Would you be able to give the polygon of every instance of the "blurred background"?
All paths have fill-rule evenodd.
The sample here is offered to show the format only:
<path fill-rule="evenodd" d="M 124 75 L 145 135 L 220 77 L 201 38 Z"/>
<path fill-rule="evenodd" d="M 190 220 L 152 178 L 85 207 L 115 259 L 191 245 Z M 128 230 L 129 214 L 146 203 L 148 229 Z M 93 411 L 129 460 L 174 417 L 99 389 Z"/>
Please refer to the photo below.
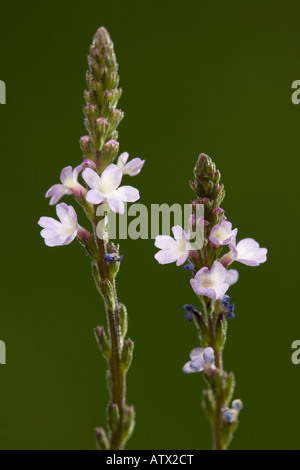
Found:
<path fill-rule="evenodd" d="M 253 237 L 269 250 L 268 262 L 256 269 L 239 264 L 240 282 L 230 289 L 231 300 L 236 304 L 236 318 L 230 321 L 224 368 L 234 371 L 237 379 L 236 398 L 242 398 L 245 407 L 231 449 L 299 449 L 300 367 L 291 363 L 292 342 L 300 338 L 300 323 L 297 297 L 299 277 L 298 233 L 299 137 L 300 107 L 291 103 L 291 83 L 299 78 L 300 29 L 299 24 L 300 3 L 296 0 L 267 2 L 227 0 L 173 2 L 169 0 L 144 2 L 130 0 L 67 2 L 2 2 L 0 37 L 0 79 L 6 82 L 8 103 L 0 108 L 2 178 L 1 201 L 2 224 L 0 337 L 7 345 L 7 366 L 0 366 L 0 449 L 95 449 L 93 434 L 95 426 L 105 425 L 105 409 L 108 399 L 105 381 L 106 365 L 97 348 L 92 328 L 105 322 L 104 309 L 92 282 L 90 264 L 82 248 L 76 243 L 63 248 L 46 248 L 40 236 L 37 222 L 40 216 L 55 216 L 55 211 L 44 198 L 45 190 L 58 181 L 61 167 L 80 164 L 79 137 L 85 134 L 82 111 L 87 52 L 98 26 L 106 26 L 115 44 L 123 92 L 120 105 L 126 115 L 119 129 L 120 150 L 147 160 L 142 174 L 127 182 L 139 188 L 142 203 L 187 203 L 194 198 L 188 183 L 200 151 L 209 154 L 220 169 L 227 193 L 224 205 L 228 217 L 239 230 L 239 238 Z M 183 304 L 196 302 L 187 273 L 174 265 L 160 266 L 154 259 L 155 249 L 153 240 L 123 240 L 120 249 L 125 255 L 118 281 L 119 296 L 129 310 L 129 335 L 135 342 L 134 362 L 128 376 L 128 403 L 135 403 L 137 415 L 136 429 L 127 449 L 210 449 L 212 432 L 200 404 L 204 383 L 201 374 L 186 376 L 181 371 L 191 349 L 198 345 L 195 328 L 184 319 Z"/>

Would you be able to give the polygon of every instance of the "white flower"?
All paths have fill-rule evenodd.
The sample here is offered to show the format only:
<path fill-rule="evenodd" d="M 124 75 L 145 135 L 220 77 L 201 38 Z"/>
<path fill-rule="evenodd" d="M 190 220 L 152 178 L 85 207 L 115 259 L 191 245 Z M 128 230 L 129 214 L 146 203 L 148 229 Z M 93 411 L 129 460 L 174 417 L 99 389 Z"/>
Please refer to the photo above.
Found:
<path fill-rule="evenodd" d="M 93 204 L 99 204 L 103 202 L 107 203 L 112 211 L 117 213 L 124 214 L 124 202 L 136 202 L 139 198 L 139 191 L 131 186 L 125 186 L 119 187 L 122 179 L 122 172 L 121 168 L 114 164 L 110 164 L 103 172 L 100 177 L 96 172 L 89 168 L 85 169 L 82 174 L 82 177 L 91 189 L 86 196 L 87 201 Z"/>
<path fill-rule="evenodd" d="M 62 184 L 56 184 L 49 189 L 46 194 L 45 198 L 51 197 L 50 201 L 50 205 L 54 205 L 65 195 L 69 195 L 73 194 L 77 197 L 82 193 L 86 192 L 84 187 L 78 182 L 78 178 L 79 174 L 83 168 L 83 163 L 73 170 L 71 166 L 66 167 L 61 171 L 60 178 Z"/>
<path fill-rule="evenodd" d="M 172 229 L 175 239 L 169 236 L 160 235 L 156 237 L 155 246 L 161 249 L 158 253 L 155 254 L 155 259 L 161 264 L 166 264 L 176 262 L 177 266 L 184 264 L 188 257 L 191 249 L 190 242 L 190 234 L 185 232 L 180 226 L 174 226 Z"/>
<path fill-rule="evenodd" d="M 210 233 L 209 240 L 215 245 L 220 246 L 227 245 L 234 242 L 235 239 L 237 234 L 237 229 L 232 230 L 232 224 L 229 222 L 224 220 L 219 224 L 215 225 L 212 229 Z"/>
<path fill-rule="evenodd" d="M 214 300 L 222 298 L 229 287 L 229 285 L 226 281 L 226 269 L 216 260 L 210 270 L 208 267 L 204 267 L 197 272 L 194 279 L 191 279 L 191 284 L 194 291 L 197 295 L 206 296 Z"/>
<path fill-rule="evenodd" d="M 145 162 L 145 160 L 141 160 L 140 158 L 135 158 L 131 160 L 131 161 L 127 163 L 128 157 L 129 159 L 129 155 L 126 151 L 120 155 L 118 159 L 117 164 L 122 170 L 123 175 L 135 176 L 140 173 L 141 170 Z"/>
<path fill-rule="evenodd" d="M 41 231 L 41 235 L 45 240 L 45 244 L 50 247 L 56 246 L 60 246 L 70 244 L 75 238 L 77 234 L 79 229 L 76 212 L 72 206 L 69 206 L 64 203 L 61 203 L 56 206 L 57 215 L 60 220 L 60 222 L 50 217 L 40 217 L 38 224 L 44 229 Z"/>
<path fill-rule="evenodd" d="M 263 263 L 267 260 L 267 248 L 261 248 L 259 244 L 254 239 L 250 238 L 246 238 L 238 242 L 238 243 L 235 247 L 235 243 L 228 245 L 233 255 L 233 260 L 237 261 L 243 264 L 250 266 L 257 266 Z"/>

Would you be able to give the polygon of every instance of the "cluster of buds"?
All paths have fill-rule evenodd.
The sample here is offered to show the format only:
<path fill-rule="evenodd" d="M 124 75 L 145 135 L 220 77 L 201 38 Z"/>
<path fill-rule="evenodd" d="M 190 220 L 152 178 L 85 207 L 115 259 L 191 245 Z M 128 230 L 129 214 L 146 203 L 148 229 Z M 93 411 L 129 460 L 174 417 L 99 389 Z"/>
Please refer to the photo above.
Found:
<path fill-rule="evenodd" d="M 95 284 L 105 304 L 108 323 L 108 335 L 103 327 L 96 328 L 95 333 L 100 350 L 108 365 L 108 381 L 111 400 L 108 407 L 108 437 L 102 427 L 96 430 L 97 446 L 102 449 L 122 449 L 129 438 L 134 426 L 134 408 L 126 405 L 125 396 L 126 386 L 125 379 L 132 360 L 133 342 L 127 338 L 127 312 L 125 306 L 118 301 L 115 279 L 123 256 L 119 254 L 119 247 L 108 240 L 108 212 L 124 213 L 124 203 L 137 201 L 140 197 L 137 189 L 129 185 L 121 186 L 123 176 L 137 176 L 145 163 L 139 158 L 129 159 L 129 153 L 123 152 L 120 156 L 117 128 L 123 117 L 123 113 L 117 106 L 120 96 L 118 68 L 112 42 L 106 28 L 100 28 L 95 35 L 88 58 L 89 69 L 86 76 L 88 88 L 85 92 L 84 121 L 88 134 L 81 137 L 80 143 L 84 161 L 74 168 L 70 166 L 63 168 L 60 175 L 60 182 L 52 186 L 46 193 L 46 197 L 50 199 L 50 205 L 56 205 L 56 210 L 59 221 L 50 217 L 41 217 L 38 223 L 43 229 L 40 233 L 49 247 L 67 245 L 76 239 L 84 246 L 91 259 Z M 66 196 L 72 196 L 83 209 L 92 226 L 90 230 L 79 225 L 77 213 L 73 207 L 59 201 Z"/>
<path fill-rule="evenodd" d="M 224 211 L 220 206 L 225 196 L 224 186 L 221 182 L 221 174 L 209 156 L 201 153 L 194 170 L 194 180 L 189 183 L 197 198 L 191 203 L 192 209 L 192 214 L 190 218 L 190 229 L 187 233 L 182 227 L 176 226 L 172 229 L 174 237 L 168 236 L 157 236 L 155 246 L 160 249 L 155 255 L 156 260 L 161 264 L 176 262 L 177 266 L 185 264 L 184 268 L 191 273 L 190 285 L 199 299 L 201 308 L 197 309 L 192 305 L 185 305 L 185 317 L 189 322 L 194 321 L 198 332 L 201 347 L 193 349 L 190 355 L 190 361 L 182 368 L 185 373 L 203 372 L 210 389 L 203 392 L 203 399 L 202 403 L 212 424 L 214 432 L 214 444 L 216 449 L 227 449 L 237 422 L 238 413 L 235 408 L 229 409 L 228 405 L 233 396 L 235 383 L 233 373 L 228 374 L 223 369 L 222 353 L 224 348 L 227 336 L 227 319 L 234 318 L 234 305 L 230 305 L 230 299 L 226 291 L 239 280 L 238 270 L 229 268 L 234 261 L 250 266 L 257 266 L 266 261 L 267 249 L 261 248 L 257 242 L 251 238 L 236 241 L 238 231 L 227 219 Z M 201 223 L 204 236 L 198 240 L 192 242 L 191 235 Z M 225 254 L 221 253 L 226 248 L 230 249 Z M 199 217 L 199 205 L 203 216 Z"/>

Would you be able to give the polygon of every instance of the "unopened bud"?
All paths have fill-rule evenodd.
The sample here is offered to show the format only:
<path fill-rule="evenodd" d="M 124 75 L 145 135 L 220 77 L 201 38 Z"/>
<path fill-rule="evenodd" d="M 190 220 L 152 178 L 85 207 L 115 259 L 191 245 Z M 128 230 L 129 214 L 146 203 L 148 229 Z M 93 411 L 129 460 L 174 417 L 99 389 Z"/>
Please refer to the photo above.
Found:
<path fill-rule="evenodd" d="M 111 350 L 109 342 L 107 336 L 103 327 L 98 327 L 94 329 L 95 335 L 99 347 L 102 354 L 106 359 L 109 359 L 111 354 Z"/>
<path fill-rule="evenodd" d="M 85 157 L 89 159 L 93 159 L 94 157 L 94 150 L 93 145 L 91 139 L 88 135 L 84 135 L 86 136 L 81 137 L 80 141 L 80 145 L 83 153 Z"/>
<path fill-rule="evenodd" d="M 120 415 L 118 405 L 115 403 L 109 403 L 107 409 L 108 425 L 112 432 L 116 431 L 118 429 L 120 420 Z"/>
<path fill-rule="evenodd" d="M 105 432 L 103 428 L 96 428 L 95 431 L 95 437 L 97 448 L 100 450 L 109 450 L 110 446 L 109 447 L 109 442 Z"/>
<path fill-rule="evenodd" d="M 107 164 L 111 163 L 115 158 L 117 155 L 119 151 L 119 143 L 115 140 L 110 140 L 104 145 L 103 152 L 103 161 Z"/>
<path fill-rule="evenodd" d="M 129 368 L 131 364 L 133 355 L 134 344 L 131 339 L 128 339 L 124 341 L 124 344 L 122 354 L 122 367 L 124 371 L 127 371 Z"/>

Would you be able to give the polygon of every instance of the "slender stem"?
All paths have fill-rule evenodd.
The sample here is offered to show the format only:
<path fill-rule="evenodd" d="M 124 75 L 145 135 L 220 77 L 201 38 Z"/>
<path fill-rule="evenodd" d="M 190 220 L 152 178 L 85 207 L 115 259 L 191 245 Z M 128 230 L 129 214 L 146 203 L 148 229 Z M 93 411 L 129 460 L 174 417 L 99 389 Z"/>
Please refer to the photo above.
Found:
<path fill-rule="evenodd" d="M 106 242 L 98 238 L 96 232 L 97 218 L 95 213 L 93 224 L 95 237 L 99 252 L 99 260 L 97 264 L 100 276 L 100 282 L 104 283 L 109 281 L 113 283 L 114 299 L 114 309 L 110 309 L 106 304 L 107 321 L 108 321 L 111 355 L 109 361 L 110 385 L 110 395 L 111 403 L 118 406 L 119 415 L 118 426 L 111 429 L 110 438 L 110 450 L 121 450 L 123 446 L 122 440 L 123 422 L 125 403 L 126 388 L 125 381 L 125 373 L 122 369 L 121 360 L 123 345 L 123 340 L 121 332 L 120 317 L 120 309 L 118 304 L 118 300 L 115 279 L 110 279 L 107 267 L 107 263 L 104 259 L 104 255 L 106 252 Z"/>
<path fill-rule="evenodd" d="M 222 408 L 224 408 L 222 387 L 216 398 L 216 410 L 215 419 L 213 425 L 213 445 L 214 450 L 224 450 L 221 438 L 222 414 Z M 223 368 L 222 351 L 218 350 L 215 350 L 215 359 L 216 367 L 219 369 L 221 377 L 223 372 Z"/>
<path fill-rule="evenodd" d="M 208 310 L 210 310 L 208 320 L 209 324 L 210 342 L 210 346 L 214 349 L 215 359 L 215 365 L 219 372 L 221 379 L 221 386 L 217 394 L 215 390 L 213 390 L 215 397 L 215 403 L 216 407 L 215 414 L 215 418 L 212 424 L 213 430 L 213 450 L 224 450 L 221 437 L 222 417 L 222 410 L 224 407 L 224 402 L 222 386 L 223 365 L 222 350 L 217 347 L 216 336 L 215 332 L 216 330 L 216 321 L 214 313 L 214 307 L 209 305 Z M 218 308 L 218 305 L 215 306 Z"/>

